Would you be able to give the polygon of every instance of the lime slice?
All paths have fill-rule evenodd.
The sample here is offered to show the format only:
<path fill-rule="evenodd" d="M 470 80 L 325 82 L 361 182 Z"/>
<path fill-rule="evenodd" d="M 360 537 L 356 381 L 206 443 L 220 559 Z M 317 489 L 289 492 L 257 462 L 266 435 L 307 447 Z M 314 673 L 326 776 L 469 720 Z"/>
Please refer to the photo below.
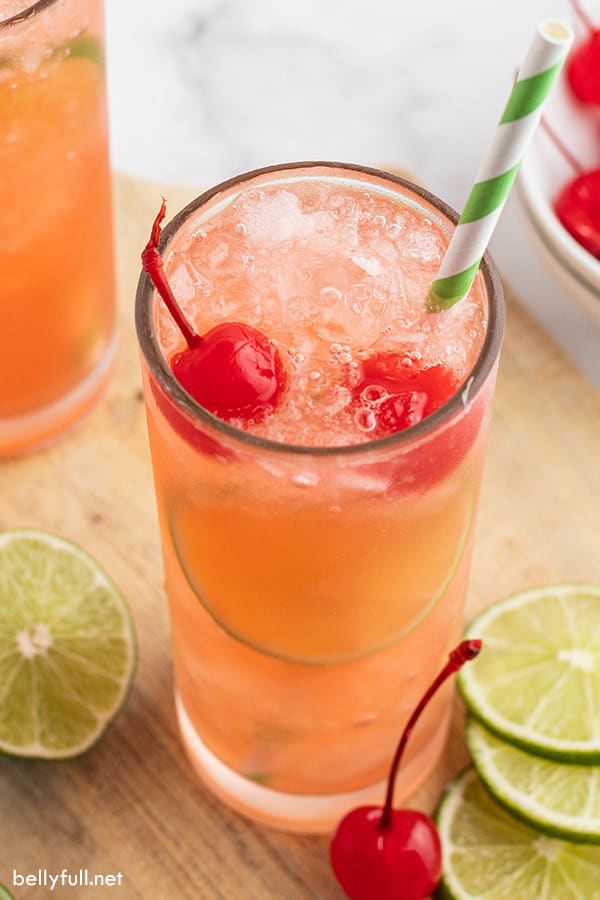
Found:
<path fill-rule="evenodd" d="M 600 584 L 563 584 L 536 588 L 515 595 L 494 605 L 478 617 L 469 628 L 468 636 L 482 638 L 485 649 L 476 660 L 459 673 L 458 683 L 469 708 L 489 729 L 504 739 L 534 753 L 561 761 L 587 763 L 600 762 Z"/>
<path fill-rule="evenodd" d="M 0 900 L 14 900 L 13 896 L 4 885 L 0 884 Z"/>
<path fill-rule="evenodd" d="M 443 851 L 443 871 L 441 895 L 452 900 L 473 900 L 484 897 L 488 900 L 532 900 L 536 898 L 551 900 L 600 900 L 600 847 L 572 843 L 543 835 L 512 817 L 494 802 L 471 767 L 450 784 L 436 815 Z"/>
<path fill-rule="evenodd" d="M 544 832 L 567 840 L 600 843 L 600 767 L 561 763 L 535 756 L 499 739 L 473 719 L 468 721 L 466 731 L 467 743 L 480 778 L 497 801 L 520 819 Z"/>
<path fill-rule="evenodd" d="M 80 754 L 94 744 L 121 706 L 132 678 L 135 653 L 135 636 L 127 606 L 119 591 L 93 559 L 76 546 L 56 536 L 35 530 L 21 530 L 0 533 L 0 751 L 17 756 L 56 759 Z"/>

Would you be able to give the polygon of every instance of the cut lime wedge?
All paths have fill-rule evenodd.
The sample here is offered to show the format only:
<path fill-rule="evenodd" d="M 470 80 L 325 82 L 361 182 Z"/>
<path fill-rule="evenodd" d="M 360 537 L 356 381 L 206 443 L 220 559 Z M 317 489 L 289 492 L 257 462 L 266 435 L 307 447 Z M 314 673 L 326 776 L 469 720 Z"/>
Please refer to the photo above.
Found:
<path fill-rule="evenodd" d="M 436 815 L 443 851 L 443 875 L 440 890 L 442 896 L 454 900 L 474 900 L 479 897 L 491 900 L 600 900 L 600 847 L 573 843 L 546 836 L 516 820 L 494 802 L 473 769 L 469 769 L 450 784 Z"/>
<path fill-rule="evenodd" d="M 483 639 L 484 649 L 476 661 L 459 672 L 458 683 L 470 711 L 498 736 L 526 750 L 561 761 L 585 763 L 600 762 L 600 584 L 562 584 L 536 588 L 515 595 L 494 605 L 479 616 L 469 628 L 468 636 Z"/>
<path fill-rule="evenodd" d="M 0 751 L 17 756 L 56 759 L 78 755 L 94 744 L 120 708 L 132 679 L 135 655 L 135 636 L 127 606 L 120 592 L 94 560 L 78 547 L 54 535 L 34 530 L 20 530 L 0 533 Z"/>
<path fill-rule="evenodd" d="M 559 763 L 532 755 L 496 737 L 472 718 L 467 724 L 466 734 L 468 746 L 480 778 L 499 803 L 520 819 L 546 833 L 572 841 L 580 841 L 600 844 L 600 766 Z"/>
<path fill-rule="evenodd" d="M 0 884 L 0 900 L 14 900 L 13 896 L 4 885 Z"/>

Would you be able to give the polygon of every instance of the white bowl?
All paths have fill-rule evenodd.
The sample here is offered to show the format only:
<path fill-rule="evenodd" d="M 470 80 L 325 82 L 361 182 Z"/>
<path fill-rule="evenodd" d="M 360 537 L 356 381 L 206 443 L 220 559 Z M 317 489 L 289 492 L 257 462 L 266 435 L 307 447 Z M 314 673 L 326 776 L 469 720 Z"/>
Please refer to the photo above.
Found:
<path fill-rule="evenodd" d="M 553 210 L 553 203 L 565 184 L 577 174 L 544 129 L 540 125 L 522 165 L 517 184 L 517 192 L 529 239 L 544 265 L 567 293 L 600 320 L 600 261 L 580 245 L 561 224 Z M 586 170 L 599 167 L 600 108 L 582 104 L 573 97 L 565 78 L 561 76 L 543 117 Z"/>

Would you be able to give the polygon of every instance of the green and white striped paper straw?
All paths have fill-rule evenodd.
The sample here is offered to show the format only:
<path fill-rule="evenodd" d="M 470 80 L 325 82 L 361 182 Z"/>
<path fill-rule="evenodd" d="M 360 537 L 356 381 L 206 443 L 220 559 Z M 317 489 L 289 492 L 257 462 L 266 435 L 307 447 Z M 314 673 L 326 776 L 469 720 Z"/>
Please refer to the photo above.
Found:
<path fill-rule="evenodd" d="M 566 57 L 573 39 L 573 33 L 569 25 L 556 21 L 545 21 L 540 24 L 521 67 L 506 106 L 446 252 L 436 279 L 431 286 L 426 301 L 427 312 L 437 312 L 451 307 L 468 293 L 529 143 L 541 116 L 542 110 Z"/>

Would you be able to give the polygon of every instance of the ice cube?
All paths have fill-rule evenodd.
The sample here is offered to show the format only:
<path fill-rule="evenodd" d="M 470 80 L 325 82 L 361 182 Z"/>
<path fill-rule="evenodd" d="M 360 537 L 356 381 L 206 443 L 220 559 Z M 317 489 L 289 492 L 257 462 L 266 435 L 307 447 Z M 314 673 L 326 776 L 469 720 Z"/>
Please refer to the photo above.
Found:
<path fill-rule="evenodd" d="M 299 197 L 289 191 L 283 189 L 267 196 L 262 196 L 256 205 L 251 205 L 247 201 L 238 205 L 242 220 L 247 230 L 247 241 L 261 244 L 270 243 L 283 243 L 297 239 L 306 239 L 321 231 L 326 231 L 332 219 L 324 212 L 307 213 L 302 210 Z"/>
<path fill-rule="evenodd" d="M 193 276 L 185 262 L 179 262 L 176 267 L 169 272 L 169 282 L 173 292 L 180 302 L 187 302 L 192 300 L 196 293 Z"/>
<path fill-rule="evenodd" d="M 362 269 L 368 274 L 374 277 L 380 276 L 384 270 L 381 262 L 377 257 L 361 252 L 354 252 L 351 257 L 354 263 Z"/>

